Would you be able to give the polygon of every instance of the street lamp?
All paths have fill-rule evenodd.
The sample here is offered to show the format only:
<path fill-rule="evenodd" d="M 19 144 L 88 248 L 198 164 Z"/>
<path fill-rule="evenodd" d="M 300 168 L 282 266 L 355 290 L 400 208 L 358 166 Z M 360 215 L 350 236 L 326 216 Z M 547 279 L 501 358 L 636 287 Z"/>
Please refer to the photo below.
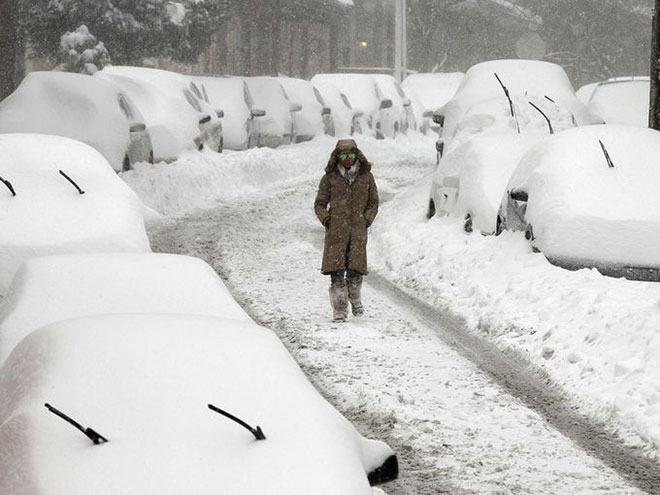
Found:
<path fill-rule="evenodd" d="M 407 70 L 407 40 L 406 17 L 406 0 L 395 0 L 395 59 L 394 63 L 395 77 L 399 83 L 406 77 Z"/>

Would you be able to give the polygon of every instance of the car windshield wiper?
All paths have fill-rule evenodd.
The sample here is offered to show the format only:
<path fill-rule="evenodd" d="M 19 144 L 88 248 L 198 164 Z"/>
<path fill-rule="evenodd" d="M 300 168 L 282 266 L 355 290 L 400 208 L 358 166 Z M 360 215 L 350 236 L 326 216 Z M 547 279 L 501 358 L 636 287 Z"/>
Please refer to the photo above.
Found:
<path fill-rule="evenodd" d="M 1 177 L 0 176 L 0 181 L 8 188 L 14 198 L 16 195 L 16 193 L 10 181 L 7 180 Z"/>
<path fill-rule="evenodd" d="M 88 427 L 84 427 L 74 420 L 62 412 L 47 403 L 46 402 L 45 406 L 48 410 L 67 422 L 73 426 L 84 434 L 96 445 L 108 442 L 108 440 L 104 437 L 92 429 Z"/>
<path fill-rule="evenodd" d="M 504 84 L 497 73 L 493 73 L 502 88 L 507 99 L 509 103 L 510 107 L 511 116 L 515 119 L 516 126 L 518 134 L 520 134 L 520 128 L 517 117 L 515 113 L 513 103 L 511 99 L 510 94 L 508 88 Z"/>
<path fill-rule="evenodd" d="M 79 193 L 80 195 L 85 194 L 85 191 L 82 190 L 74 180 L 69 177 L 66 173 L 61 170 L 59 170 L 59 174 L 63 176 L 66 180 L 74 186 Z"/>
<path fill-rule="evenodd" d="M 240 425 L 249 431 L 253 434 L 256 440 L 265 440 L 266 438 L 259 425 L 255 428 L 252 427 L 245 422 L 229 413 L 211 404 L 208 404 L 208 408 L 224 416 Z"/>
<path fill-rule="evenodd" d="M 599 141 L 600 145 L 604 155 L 609 168 L 614 168 L 614 164 L 610 157 L 610 156 L 604 144 L 600 139 Z"/>
<path fill-rule="evenodd" d="M 549 128 L 549 133 L 554 135 L 554 131 L 550 120 L 546 114 L 536 105 L 534 103 L 530 101 L 529 104 L 542 115 L 545 119 Z"/>

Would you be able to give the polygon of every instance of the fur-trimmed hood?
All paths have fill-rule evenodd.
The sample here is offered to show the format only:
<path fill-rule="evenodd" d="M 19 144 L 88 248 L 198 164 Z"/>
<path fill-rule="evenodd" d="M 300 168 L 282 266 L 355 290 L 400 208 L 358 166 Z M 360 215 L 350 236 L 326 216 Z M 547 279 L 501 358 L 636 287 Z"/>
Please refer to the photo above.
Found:
<path fill-rule="evenodd" d="M 342 139 L 337 142 L 335 149 L 332 152 L 325 170 L 326 173 L 339 172 L 337 171 L 338 157 L 339 154 L 345 152 L 355 152 L 357 156 L 357 159 L 360 163 L 360 168 L 357 174 L 363 174 L 371 171 L 371 165 L 358 147 L 354 139 Z"/>

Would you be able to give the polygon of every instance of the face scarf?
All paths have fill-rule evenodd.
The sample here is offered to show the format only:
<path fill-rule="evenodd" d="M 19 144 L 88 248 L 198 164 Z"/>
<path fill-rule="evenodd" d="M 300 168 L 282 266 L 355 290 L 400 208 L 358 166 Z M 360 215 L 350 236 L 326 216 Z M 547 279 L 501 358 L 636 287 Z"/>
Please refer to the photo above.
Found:
<path fill-rule="evenodd" d="M 338 162 L 337 166 L 341 175 L 352 185 L 359 171 L 360 165 L 359 160 L 356 160 L 354 164 L 348 170 L 342 165 Z"/>

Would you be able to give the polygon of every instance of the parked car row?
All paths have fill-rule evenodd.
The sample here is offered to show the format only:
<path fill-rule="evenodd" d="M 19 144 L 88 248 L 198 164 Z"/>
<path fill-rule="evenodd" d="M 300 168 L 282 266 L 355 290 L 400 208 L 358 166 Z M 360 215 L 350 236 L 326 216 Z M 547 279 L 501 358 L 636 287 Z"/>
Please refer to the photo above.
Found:
<path fill-rule="evenodd" d="M 151 253 L 144 225 L 147 210 L 100 153 L 87 144 L 61 136 L 13 133 L 0 135 L 0 292 L 0 426 L 0 494 L 32 493 L 36 495 L 141 493 L 145 487 L 162 494 L 210 493 L 373 494 L 371 486 L 397 478 L 398 464 L 394 451 L 382 441 L 366 439 L 314 389 L 274 333 L 254 323 L 236 302 L 210 265 L 194 257 Z M 83 475 L 71 466 L 85 466 Z"/>
<path fill-rule="evenodd" d="M 432 182 L 427 217 L 451 215 L 461 219 L 467 232 L 477 231 L 485 235 L 501 233 L 505 230 L 522 230 L 534 249 L 541 251 L 553 264 L 568 268 L 593 267 L 605 274 L 643 280 L 660 280 L 660 257 L 652 248 L 660 228 L 659 205 L 649 204 L 648 184 L 660 183 L 660 167 L 650 159 L 660 148 L 660 133 L 640 128 L 602 124 L 620 119 L 629 123 L 630 106 L 626 104 L 648 88 L 626 79 L 607 81 L 589 89 L 588 106 L 578 98 L 562 68 L 547 62 L 515 60 L 479 63 L 467 72 L 454 97 L 435 113 L 435 120 L 443 126 L 437 143 L 438 165 Z"/>

